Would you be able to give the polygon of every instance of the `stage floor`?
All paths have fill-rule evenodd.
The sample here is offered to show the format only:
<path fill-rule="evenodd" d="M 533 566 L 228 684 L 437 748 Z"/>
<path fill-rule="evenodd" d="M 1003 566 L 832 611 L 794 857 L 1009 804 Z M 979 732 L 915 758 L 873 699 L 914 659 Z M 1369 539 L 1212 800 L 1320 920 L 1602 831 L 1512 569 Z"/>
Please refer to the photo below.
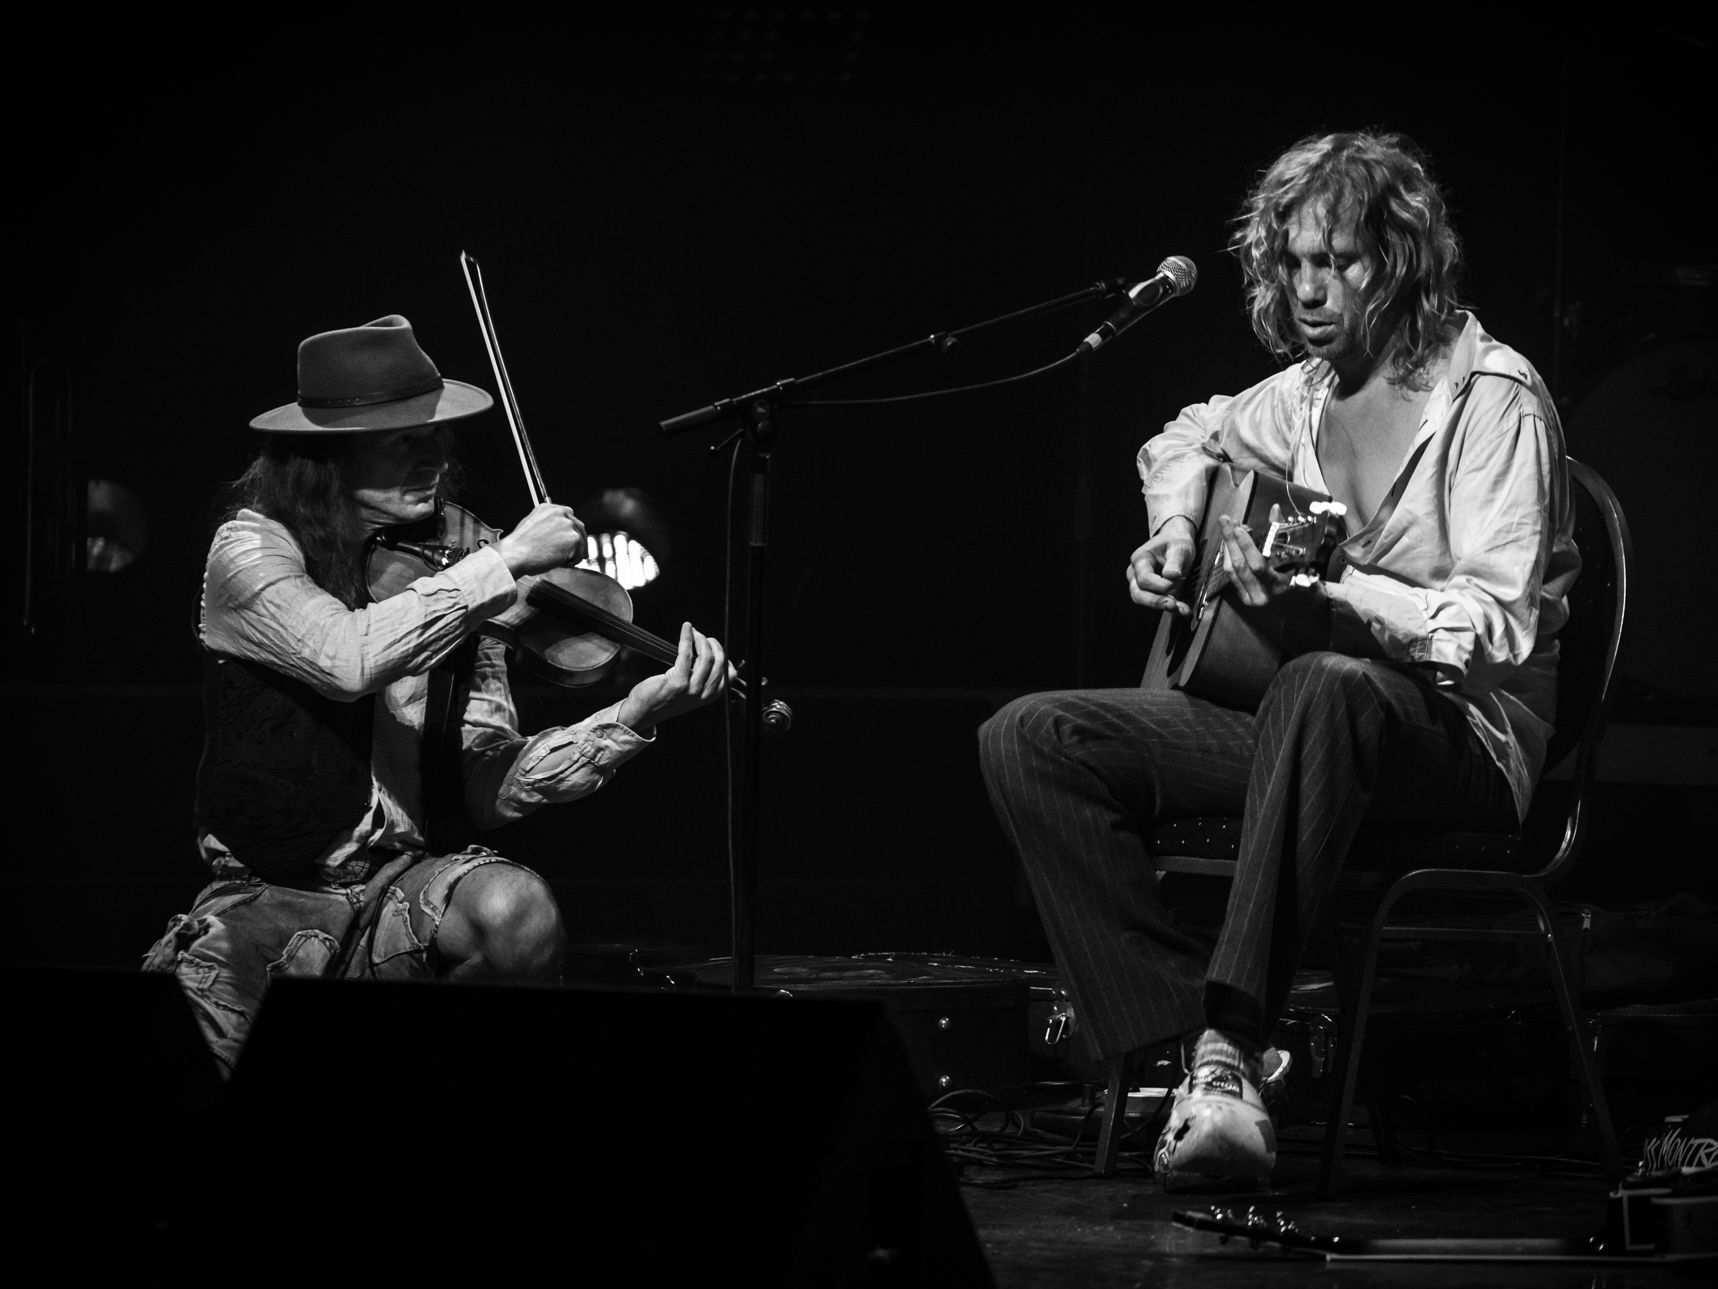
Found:
<path fill-rule="evenodd" d="M 701 967 L 671 988 L 276 980 L 232 1080 L 219 1080 L 176 978 L 130 970 L 15 967 L 9 1026 L 17 1055 L 0 1069 L 7 1165 L 0 1225 L 62 1269 L 85 1262 L 136 1286 L 171 1285 L 214 1244 L 244 1283 L 295 1288 L 395 1250 L 370 1222 L 321 1224 L 329 1202 L 379 1221 L 401 1212 L 470 1230 L 505 1229 L 507 1247 L 555 1257 L 600 1242 L 629 1283 L 779 1282 L 764 1269 L 806 1257 L 821 1270 L 793 1283 L 920 1284 L 870 1257 L 887 1246 L 936 1270 L 934 1289 L 988 1283 L 1002 1289 L 1294 1283 L 1614 1286 L 1710 1282 L 1714 1262 L 1446 1260 L 1460 1250 L 1439 1244 L 1403 1261 L 1329 1260 L 1176 1224 L 1176 1214 L 1284 1217 L 1308 1240 L 1584 1240 L 1606 1228 L 1611 1194 L 1569 1076 L 1562 1035 L 1527 1011 L 1475 1011 L 1449 1025 L 1406 1012 L 1381 1018 L 1368 1033 L 1402 1158 L 1383 1162 L 1358 1106 L 1337 1197 L 1320 1200 L 1315 1188 L 1332 1062 L 1319 1077 L 1317 1012 L 1285 1032 L 1297 1049 L 1273 1186 L 1265 1193 L 1217 1198 L 1166 1194 L 1149 1173 L 1171 1060 L 1141 1063 L 1153 1084 L 1129 1094 L 1127 1134 L 1112 1177 L 1094 1175 L 1103 1099 L 1101 1072 L 1028 1045 L 1045 1034 L 1042 966 L 877 957 L 764 960 L 768 979 L 794 995 L 712 992 Z M 1690 1138 L 1718 1137 L 1710 1006 L 1682 1006 L 1653 1043 L 1619 1024 L 1605 1079 L 1624 1164 L 1633 1167 L 1672 1114 L 1692 1116 Z M 1716 1176 L 1706 1176 L 1695 1242 L 1658 1251 L 1712 1250 Z M 277 1230 L 316 1227 L 315 1241 L 255 1240 L 257 1204 Z M 488 1240 L 436 1240 L 444 1271 L 459 1254 L 482 1260 Z M 829 1267 L 862 1273 L 832 1282 Z"/>
<path fill-rule="evenodd" d="M 1277 1284 L 1415 1285 L 1605 1287 L 1709 1283 L 1718 1263 L 1641 1265 L 1617 1261 L 1562 1262 L 1330 1259 L 1285 1249 L 1280 1242 L 1228 1238 L 1174 1223 L 1177 1212 L 1209 1216 L 1215 1206 L 1242 1222 L 1251 1208 L 1271 1223 L 1286 1217 L 1309 1243 L 1339 1236 L 1344 1242 L 1399 1238 L 1584 1239 L 1604 1228 L 1609 1192 L 1596 1164 L 1543 1151 L 1546 1145 L 1495 1131 L 1444 1142 L 1434 1156 L 1403 1140 L 1412 1157 L 1387 1165 L 1378 1160 L 1366 1133 L 1352 1133 L 1338 1196 L 1320 1200 L 1315 1188 L 1323 1128 L 1309 1125 L 1285 1130 L 1271 1190 L 1221 1197 L 1166 1194 L 1150 1175 L 1147 1154 L 1123 1152 L 1114 1177 L 1095 1177 L 1093 1144 L 1031 1156 L 1022 1140 L 995 1163 L 962 1160 L 958 1134 L 949 1141 L 960 1176 L 960 1192 L 999 1289 L 1127 1289 L 1197 1284 L 1202 1289 L 1264 1289 Z"/>

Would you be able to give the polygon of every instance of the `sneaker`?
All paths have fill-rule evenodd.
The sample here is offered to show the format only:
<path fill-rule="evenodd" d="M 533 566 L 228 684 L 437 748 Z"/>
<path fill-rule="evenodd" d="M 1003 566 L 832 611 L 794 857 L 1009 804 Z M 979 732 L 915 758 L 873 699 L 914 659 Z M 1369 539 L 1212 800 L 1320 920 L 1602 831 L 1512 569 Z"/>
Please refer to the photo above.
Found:
<path fill-rule="evenodd" d="M 1174 1103 L 1154 1156 L 1155 1173 L 1166 1191 L 1223 1190 L 1267 1185 L 1276 1161 L 1275 1127 L 1258 1090 L 1233 1067 L 1213 1064 L 1197 1068 L 1176 1090 Z M 1272 1074 L 1279 1079 L 1288 1066 L 1285 1059 Z"/>
<path fill-rule="evenodd" d="M 1260 1099 L 1275 1124 L 1282 1126 L 1290 1118 L 1291 1096 L 1287 1081 L 1292 1060 L 1292 1052 L 1268 1046 L 1261 1055 L 1261 1080 L 1258 1086 Z M 1182 1068 L 1187 1069 L 1192 1067 L 1193 1042 L 1188 1039 L 1181 1049 Z"/>

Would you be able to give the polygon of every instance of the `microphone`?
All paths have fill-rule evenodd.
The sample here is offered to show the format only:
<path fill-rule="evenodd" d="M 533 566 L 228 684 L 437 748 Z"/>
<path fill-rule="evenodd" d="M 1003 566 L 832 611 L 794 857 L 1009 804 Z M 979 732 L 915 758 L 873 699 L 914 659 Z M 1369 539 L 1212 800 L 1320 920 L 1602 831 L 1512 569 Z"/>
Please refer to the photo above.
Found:
<path fill-rule="evenodd" d="M 1168 300 L 1189 293 L 1197 282 L 1197 270 L 1192 261 L 1182 256 L 1171 256 L 1161 262 L 1155 276 L 1139 283 L 1128 291 L 1126 301 L 1103 323 L 1081 342 L 1077 353 L 1092 352 Z"/>

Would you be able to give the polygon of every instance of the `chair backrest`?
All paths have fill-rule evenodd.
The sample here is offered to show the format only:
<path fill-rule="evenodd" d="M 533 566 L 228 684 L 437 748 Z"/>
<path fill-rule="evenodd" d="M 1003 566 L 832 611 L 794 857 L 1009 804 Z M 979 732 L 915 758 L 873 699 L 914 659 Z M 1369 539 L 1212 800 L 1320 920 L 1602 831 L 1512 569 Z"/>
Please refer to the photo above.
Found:
<path fill-rule="evenodd" d="M 1621 505 L 1606 482 L 1593 468 L 1570 458 L 1571 502 L 1575 511 L 1574 539 L 1583 565 L 1568 595 L 1569 619 L 1559 633 L 1558 714 L 1543 770 L 1548 775 L 1568 761 L 1568 800 L 1554 854 L 1540 873 L 1546 880 L 1557 880 L 1573 865 L 1587 833 L 1590 789 L 1596 775 L 1598 751 L 1614 695 L 1619 650 L 1626 617 L 1628 569 L 1633 547 Z"/>

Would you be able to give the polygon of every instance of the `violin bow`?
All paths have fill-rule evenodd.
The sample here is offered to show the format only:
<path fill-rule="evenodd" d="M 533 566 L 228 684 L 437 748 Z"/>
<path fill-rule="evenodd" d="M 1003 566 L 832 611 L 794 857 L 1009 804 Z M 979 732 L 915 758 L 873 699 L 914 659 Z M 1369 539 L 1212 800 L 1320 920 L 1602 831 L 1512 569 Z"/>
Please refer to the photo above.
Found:
<path fill-rule="evenodd" d="M 504 362 L 483 285 L 480 265 L 468 252 L 460 251 L 461 265 L 496 380 L 503 409 L 511 430 L 533 505 L 541 504 L 550 498 L 530 444 Z"/>

